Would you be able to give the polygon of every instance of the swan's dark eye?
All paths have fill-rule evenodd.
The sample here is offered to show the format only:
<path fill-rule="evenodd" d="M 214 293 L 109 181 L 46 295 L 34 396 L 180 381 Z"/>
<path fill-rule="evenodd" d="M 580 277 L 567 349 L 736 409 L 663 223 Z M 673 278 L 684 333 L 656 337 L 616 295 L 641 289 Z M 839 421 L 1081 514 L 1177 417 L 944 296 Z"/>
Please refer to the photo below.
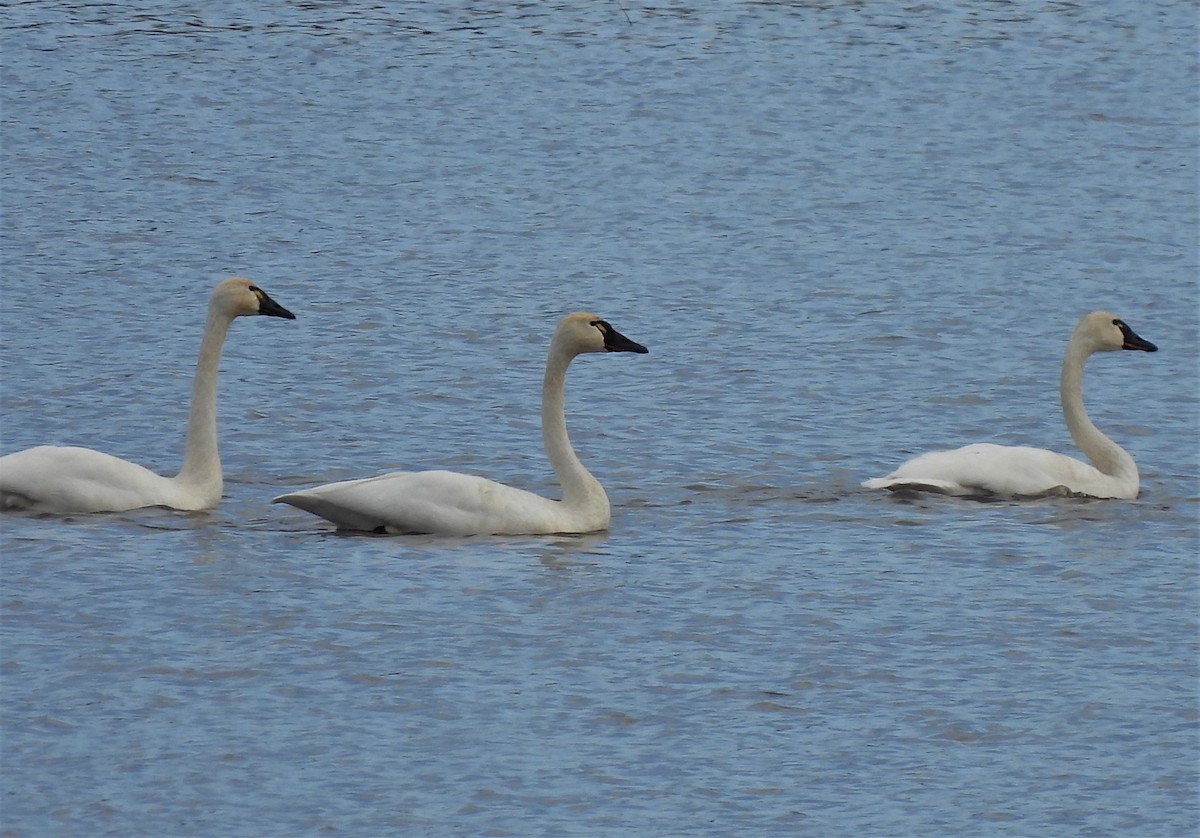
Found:
<path fill-rule="evenodd" d="M 598 329 L 602 334 L 606 334 L 612 327 L 604 320 L 595 320 L 590 322 L 590 324 Z"/>
<path fill-rule="evenodd" d="M 1119 319 L 1115 319 L 1112 321 L 1114 325 L 1120 328 L 1125 326 L 1125 324 Z"/>

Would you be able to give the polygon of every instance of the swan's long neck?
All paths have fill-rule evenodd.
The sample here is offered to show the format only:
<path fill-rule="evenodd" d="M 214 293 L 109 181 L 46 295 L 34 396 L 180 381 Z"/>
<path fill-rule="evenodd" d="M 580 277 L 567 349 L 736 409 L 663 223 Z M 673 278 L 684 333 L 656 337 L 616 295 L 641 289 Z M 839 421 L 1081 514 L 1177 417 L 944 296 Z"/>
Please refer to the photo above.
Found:
<path fill-rule="evenodd" d="M 572 356 L 552 342 L 544 376 L 542 400 L 542 431 L 543 443 L 551 464 L 562 488 L 564 503 L 571 506 L 582 506 L 590 504 L 601 504 L 607 509 L 608 499 L 601 485 L 587 470 L 575 454 L 567 433 L 564 409 L 565 374 Z"/>
<path fill-rule="evenodd" d="M 219 364 L 222 348 L 231 319 L 211 306 L 207 318 L 195 374 L 188 423 L 184 463 L 175 481 L 192 488 L 215 491 L 218 499 L 222 488 L 222 475 L 217 443 L 216 399 Z"/>
<path fill-rule="evenodd" d="M 1118 445 L 1102 433 L 1090 420 L 1085 409 L 1082 396 L 1082 381 L 1085 362 L 1093 350 L 1074 338 L 1069 343 L 1064 359 L 1060 381 L 1060 398 L 1065 421 L 1075 445 L 1088 457 L 1098 470 L 1107 475 L 1124 480 L 1132 479 L 1136 485 L 1138 474 L 1134 459 Z"/>

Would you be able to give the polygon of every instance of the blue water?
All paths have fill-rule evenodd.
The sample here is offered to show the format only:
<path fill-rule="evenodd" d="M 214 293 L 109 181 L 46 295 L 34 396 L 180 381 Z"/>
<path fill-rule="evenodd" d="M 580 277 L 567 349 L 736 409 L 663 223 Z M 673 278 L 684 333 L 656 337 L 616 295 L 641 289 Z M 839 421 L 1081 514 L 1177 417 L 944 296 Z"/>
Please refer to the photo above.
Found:
<path fill-rule="evenodd" d="M 295 2 L 174 4 L 148 0 L 131 5 L 31 2 L 5 7 L 0 92 L 0 452 L 46 443 L 90 445 L 169 474 L 177 469 L 204 303 L 221 276 L 248 274 L 299 319 L 237 321 L 224 351 L 220 400 L 225 499 L 216 511 L 0 518 L 0 828 L 6 836 L 249 835 L 1192 835 L 1200 824 L 1198 508 L 1200 411 L 1195 6 L 1184 2 L 981 3 L 943 8 L 896 3 L 576 4 Z M 537 427 L 541 364 L 557 317 L 581 307 L 598 312 L 651 353 L 579 358 L 566 394 L 572 440 L 614 502 L 610 531 L 582 537 L 455 539 L 347 536 L 269 497 L 296 487 L 402 468 L 452 467 L 554 495 Z M 891 496 L 858 488 L 917 452 L 985 440 L 1072 450 L 1057 405 L 1058 364 L 1074 321 L 1094 307 L 1115 311 L 1161 351 L 1096 356 L 1084 392 L 1093 420 L 1138 459 L 1143 493 L 1134 503 L 1052 499 L 1016 503 Z"/>

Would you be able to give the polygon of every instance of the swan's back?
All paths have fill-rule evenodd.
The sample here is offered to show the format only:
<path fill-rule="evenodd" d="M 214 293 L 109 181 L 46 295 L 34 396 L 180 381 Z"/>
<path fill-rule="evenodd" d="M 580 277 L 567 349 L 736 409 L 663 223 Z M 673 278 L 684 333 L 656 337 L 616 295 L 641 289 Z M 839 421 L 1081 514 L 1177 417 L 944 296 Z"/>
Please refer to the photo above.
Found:
<path fill-rule="evenodd" d="M 416 472 L 396 472 L 369 478 L 339 482 L 277 496 L 273 501 L 289 504 L 333 522 L 339 529 L 374 532 L 452 535 L 582 532 L 604 529 L 609 521 L 608 499 L 584 509 L 572 509 L 557 501 L 473 475 L 440 470 Z"/>
<path fill-rule="evenodd" d="M 1032 496 L 1071 492 L 1100 497 L 1137 497 L 1136 483 L 1131 489 L 1119 485 L 1117 480 L 1101 473 L 1091 465 L 1063 454 L 1039 448 L 979 443 L 953 450 L 929 452 L 908 461 L 886 477 L 872 479 L 862 483 L 865 488 L 908 489 L 963 495 Z"/>
<path fill-rule="evenodd" d="M 51 511 L 69 510 L 79 512 L 117 512 L 146 506 L 179 504 L 178 492 L 172 481 L 136 464 L 99 451 L 78 447 L 39 446 L 0 457 L 0 508 Z"/>

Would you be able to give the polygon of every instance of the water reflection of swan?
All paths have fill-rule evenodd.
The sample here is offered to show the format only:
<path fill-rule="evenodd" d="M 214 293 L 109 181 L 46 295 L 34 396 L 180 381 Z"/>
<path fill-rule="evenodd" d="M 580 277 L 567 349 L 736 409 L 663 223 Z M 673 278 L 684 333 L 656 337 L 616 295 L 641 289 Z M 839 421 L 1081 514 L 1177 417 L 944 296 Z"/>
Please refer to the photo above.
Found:
<path fill-rule="evenodd" d="M 60 513 L 122 511 L 151 506 L 163 506 L 185 510 L 214 508 L 220 500 L 223 482 L 217 446 L 216 399 L 219 357 L 231 320 L 244 315 L 267 315 L 294 320 L 294 316 L 248 280 L 237 276 L 220 282 L 212 293 L 194 381 L 183 467 L 174 478 L 163 477 L 137 464 L 98 451 L 77 447 L 40 446 L 0 457 L 0 508 L 34 510 Z"/>
<path fill-rule="evenodd" d="M 1062 492 L 1101 498 L 1137 498 L 1140 480 L 1134 458 L 1095 427 L 1086 414 L 1081 393 L 1083 369 L 1088 356 L 1099 351 L 1129 350 L 1158 351 L 1156 346 L 1136 335 L 1128 325 L 1111 314 L 1099 311 L 1085 315 L 1074 329 L 1066 350 L 1060 378 L 1060 396 L 1064 418 L 1075 444 L 1095 465 L 1049 450 L 982 443 L 948 451 L 931 452 L 909 460 L 888 476 L 864 481 L 863 487 L 924 490 L 952 494 L 989 494 L 1032 496 Z"/>
<path fill-rule="evenodd" d="M 449 535 L 581 533 L 606 529 L 610 519 L 610 505 L 604 489 L 579 461 L 568 439 L 563 406 L 565 372 L 574 356 L 592 352 L 648 352 L 645 347 L 627 338 L 594 314 L 579 312 L 563 317 L 553 335 L 546 364 L 542 397 L 542 432 L 544 447 L 564 492 L 561 502 L 475 476 L 445 471 L 397 472 L 370 478 L 339 482 L 281 495 L 273 500 L 287 503 L 331 521 L 342 529 L 396 533 L 423 533 Z"/>

